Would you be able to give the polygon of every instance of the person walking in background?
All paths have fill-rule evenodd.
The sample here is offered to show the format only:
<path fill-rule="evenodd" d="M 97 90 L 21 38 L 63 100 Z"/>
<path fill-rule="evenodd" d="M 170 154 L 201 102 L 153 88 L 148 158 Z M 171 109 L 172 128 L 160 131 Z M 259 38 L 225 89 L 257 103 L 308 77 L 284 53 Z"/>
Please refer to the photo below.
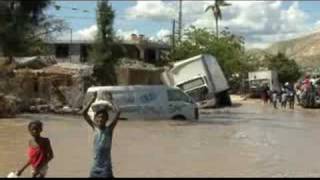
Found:
<path fill-rule="evenodd" d="M 272 93 L 272 100 L 273 106 L 276 110 L 277 109 L 278 95 L 278 93 L 275 89 Z"/>
<path fill-rule="evenodd" d="M 289 107 L 290 109 L 294 109 L 295 99 L 295 93 L 294 86 L 290 83 L 287 82 L 286 85 L 286 90 L 288 97 Z"/>
<path fill-rule="evenodd" d="M 268 103 L 271 104 L 272 104 L 272 92 L 270 88 L 268 87 L 267 93 L 268 99 Z"/>
<path fill-rule="evenodd" d="M 287 98 L 288 96 L 286 91 L 282 91 L 281 94 L 281 107 L 285 109 L 287 104 Z"/>
<path fill-rule="evenodd" d="M 267 104 L 269 100 L 269 93 L 268 95 L 269 88 L 267 84 L 264 84 L 263 90 L 262 93 L 262 97 L 264 104 Z"/>

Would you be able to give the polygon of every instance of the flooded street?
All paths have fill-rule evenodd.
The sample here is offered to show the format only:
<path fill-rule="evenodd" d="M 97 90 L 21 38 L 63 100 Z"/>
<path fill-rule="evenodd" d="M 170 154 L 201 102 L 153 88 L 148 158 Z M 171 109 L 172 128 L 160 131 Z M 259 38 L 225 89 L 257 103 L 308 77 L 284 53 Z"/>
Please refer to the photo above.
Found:
<path fill-rule="evenodd" d="M 244 102 L 236 107 L 211 110 L 202 110 L 201 119 L 197 122 L 169 121 L 142 121 L 136 120 L 120 121 L 115 131 L 112 152 L 114 171 L 115 177 L 232 177 L 236 176 L 247 177 L 282 177 L 320 176 L 320 149 L 319 139 L 320 135 L 320 110 L 305 110 L 298 108 L 294 110 L 275 110 L 269 105 L 264 105 L 260 103 Z M 48 177 L 88 177 L 91 160 L 92 131 L 81 117 L 71 116 L 25 114 L 13 119 L 0 119 L 0 176 L 5 176 L 11 171 L 21 167 L 26 159 L 27 141 L 29 137 L 27 130 L 27 125 L 30 120 L 38 119 L 44 121 L 44 136 L 50 137 L 56 157 L 50 164 Z M 23 176 L 29 176 L 29 169 Z"/>

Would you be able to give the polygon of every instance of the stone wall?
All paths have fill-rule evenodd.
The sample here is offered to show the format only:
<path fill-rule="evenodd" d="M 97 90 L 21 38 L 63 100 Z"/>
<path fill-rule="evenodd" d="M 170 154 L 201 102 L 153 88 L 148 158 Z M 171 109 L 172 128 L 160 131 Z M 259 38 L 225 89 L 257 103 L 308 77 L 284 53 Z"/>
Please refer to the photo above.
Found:
<path fill-rule="evenodd" d="M 141 69 L 137 69 L 125 67 L 118 67 L 116 70 L 117 75 L 118 85 L 157 85 L 162 84 L 160 77 L 162 70 L 155 70 Z"/>

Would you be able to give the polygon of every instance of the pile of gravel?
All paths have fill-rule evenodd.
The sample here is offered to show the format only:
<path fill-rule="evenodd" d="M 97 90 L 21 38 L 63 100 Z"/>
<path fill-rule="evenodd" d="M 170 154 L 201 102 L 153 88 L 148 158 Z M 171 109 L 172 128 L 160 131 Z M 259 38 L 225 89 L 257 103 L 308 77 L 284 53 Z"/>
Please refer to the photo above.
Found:
<path fill-rule="evenodd" d="M 126 68 L 141 69 L 156 70 L 160 69 L 159 68 L 152 64 L 144 62 L 139 60 L 124 58 L 123 58 L 119 60 L 118 65 L 120 67 Z"/>

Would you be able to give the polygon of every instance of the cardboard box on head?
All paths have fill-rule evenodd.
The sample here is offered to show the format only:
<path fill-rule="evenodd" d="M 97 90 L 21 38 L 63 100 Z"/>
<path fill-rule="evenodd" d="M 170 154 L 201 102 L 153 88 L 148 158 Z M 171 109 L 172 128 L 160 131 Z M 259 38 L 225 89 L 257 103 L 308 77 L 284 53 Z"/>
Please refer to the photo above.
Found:
<path fill-rule="evenodd" d="M 92 105 L 91 107 L 94 113 L 95 113 L 101 110 L 104 110 L 108 111 L 113 109 L 112 106 L 111 102 L 104 100 L 97 100 L 99 101 L 95 101 Z"/>
<path fill-rule="evenodd" d="M 110 92 L 102 91 L 97 91 L 97 95 L 96 99 L 92 104 L 90 109 L 88 113 L 91 119 L 93 120 L 96 113 L 97 112 L 101 110 L 112 111 L 114 110 L 112 100 L 113 100 L 112 95 Z"/>
<path fill-rule="evenodd" d="M 112 94 L 109 92 L 98 91 L 97 93 L 97 97 L 95 102 L 93 103 L 91 107 L 94 112 L 97 112 L 104 109 L 108 111 L 113 109 L 112 100 L 113 100 L 112 98 Z"/>

